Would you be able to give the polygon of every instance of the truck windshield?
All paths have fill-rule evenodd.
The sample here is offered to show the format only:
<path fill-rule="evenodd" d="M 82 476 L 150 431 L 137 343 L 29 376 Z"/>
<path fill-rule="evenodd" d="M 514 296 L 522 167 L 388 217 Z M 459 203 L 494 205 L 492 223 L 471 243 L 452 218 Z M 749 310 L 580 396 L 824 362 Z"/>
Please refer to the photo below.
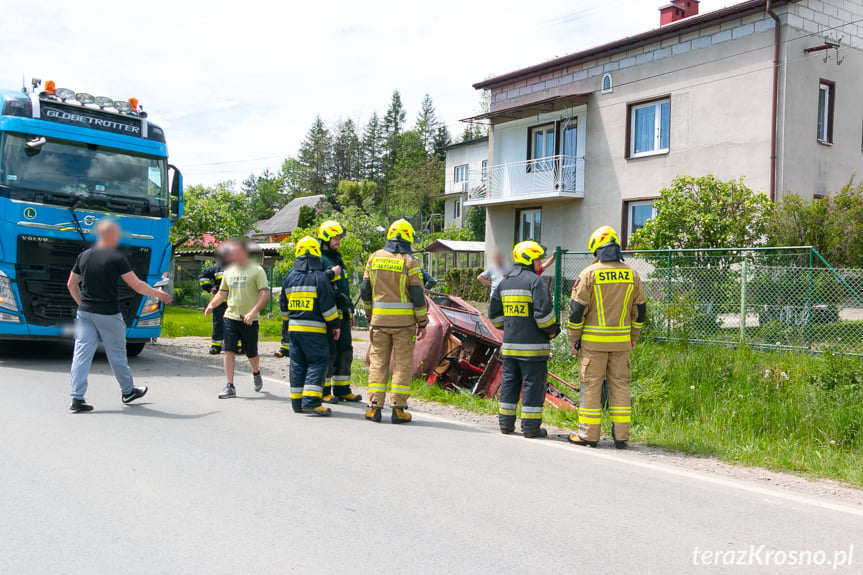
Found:
<path fill-rule="evenodd" d="M 4 133 L 0 137 L 0 195 L 20 200 L 65 206 L 74 205 L 78 207 L 121 213 L 160 217 L 169 217 L 169 202 L 167 180 L 167 163 L 165 159 L 102 146 L 53 139 L 49 138 L 42 146 L 30 147 L 26 144 L 35 137 L 23 134 Z"/>

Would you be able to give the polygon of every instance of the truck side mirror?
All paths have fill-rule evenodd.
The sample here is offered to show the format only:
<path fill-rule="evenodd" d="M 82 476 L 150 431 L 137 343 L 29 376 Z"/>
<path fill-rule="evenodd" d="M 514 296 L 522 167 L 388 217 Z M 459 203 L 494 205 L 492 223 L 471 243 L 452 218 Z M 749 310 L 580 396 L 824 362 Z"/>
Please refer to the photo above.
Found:
<path fill-rule="evenodd" d="M 171 206 L 171 210 L 172 220 L 175 221 L 183 216 L 184 210 L 182 185 L 183 181 L 181 172 L 174 165 L 169 165 L 169 172 L 171 184 L 170 186 Z"/>

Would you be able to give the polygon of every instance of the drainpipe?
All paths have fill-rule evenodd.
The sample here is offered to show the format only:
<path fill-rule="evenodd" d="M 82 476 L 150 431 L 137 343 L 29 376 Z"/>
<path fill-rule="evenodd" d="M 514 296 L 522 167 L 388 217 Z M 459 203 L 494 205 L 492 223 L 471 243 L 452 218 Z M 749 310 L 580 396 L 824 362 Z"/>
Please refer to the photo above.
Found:
<path fill-rule="evenodd" d="M 781 30 L 781 22 L 779 16 L 774 12 L 772 0 L 766 0 L 766 12 L 774 21 L 774 46 L 773 69 L 772 104 L 772 122 L 771 143 L 770 166 L 770 174 L 769 197 L 771 201 L 776 201 L 776 179 L 777 157 L 778 101 L 779 69 L 780 60 Z"/>

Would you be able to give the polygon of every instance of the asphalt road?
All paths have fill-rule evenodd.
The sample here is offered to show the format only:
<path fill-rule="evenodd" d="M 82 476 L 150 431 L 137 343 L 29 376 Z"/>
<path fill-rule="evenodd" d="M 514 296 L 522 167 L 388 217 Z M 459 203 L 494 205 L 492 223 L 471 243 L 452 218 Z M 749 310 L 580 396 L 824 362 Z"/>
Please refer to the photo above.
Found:
<path fill-rule="evenodd" d="M 287 387 L 268 380 L 262 394 L 254 394 L 249 377 L 237 377 L 239 399 L 218 400 L 223 378 L 212 368 L 148 351 L 132 362 L 139 383 L 151 386 L 148 396 L 138 404 L 124 407 L 103 355 L 98 356 L 87 397 L 97 411 L 74 415 L 67 412 L 69 350 L 60 347 L 45 354 L 43 345 L 0 346 L 0 573 L 203 573 L 538 573 L 863 572 L 863 515 L 859 509 L 768 492 L 749 485 L 608 456 L 606 451 L 572 447 L 563 443 L 502 436 L 489 429 L 416 412 L 413 424 L 400 426 L 365 422 L 360 405 L 340 406 L 328 421 L 291 413 Z M 854 544 L 851 566 L 793 567 L 762 563 L 767 552 L 805 551 L 831 562 Z M 701 566 L 717 560 L 703 551 L 734 551 L 734 561 L 756 562 L 752 567 Z"/>

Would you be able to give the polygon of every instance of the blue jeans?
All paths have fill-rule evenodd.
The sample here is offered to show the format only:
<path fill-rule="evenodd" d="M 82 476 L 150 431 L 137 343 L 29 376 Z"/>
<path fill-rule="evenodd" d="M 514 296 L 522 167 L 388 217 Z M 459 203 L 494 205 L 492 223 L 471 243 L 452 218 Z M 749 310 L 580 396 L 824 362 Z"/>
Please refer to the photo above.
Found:
<path fill-rule="evenodd" d="M 75 329 L 76 335 L 73 360 L 71 370 L 71 396 L 76 399 L 83 399 L 88 387 L 88 376 L 94 355 L 99 343 L 103 343 L 106 355 L 115 377 L 119 383 L 123 394 L 131 393 L 133 389 L 133 378 L 127 361 L 126 344 L 126 326 L 122 314 L 104 315 L 78 310 Z"/>

